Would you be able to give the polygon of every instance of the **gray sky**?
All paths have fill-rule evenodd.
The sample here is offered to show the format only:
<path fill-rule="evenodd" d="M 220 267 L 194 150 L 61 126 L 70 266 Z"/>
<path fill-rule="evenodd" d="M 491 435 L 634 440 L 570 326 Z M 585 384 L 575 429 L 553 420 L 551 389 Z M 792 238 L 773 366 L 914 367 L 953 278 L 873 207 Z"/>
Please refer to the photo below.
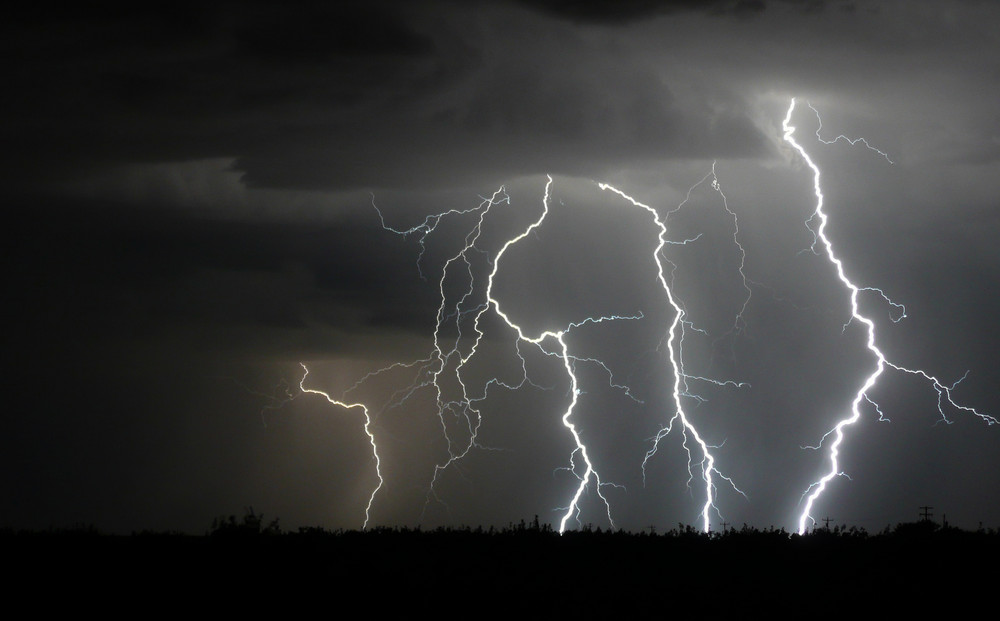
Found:
<path fill-rule="evenodd" d="M 700 239 L 664 250 L 690 322 L 682 356 L 688 374 L 750 383 L 741 389 L 694 382 L 683 406 L 713 449 L 717 465 L 748 497 L 720 484 L 716 504 L 728 523 L 795 527 L 801 493 L 828 468 L 824 452 L 805 450 L 835 424 L 874 365 L 860 323 L 849 325 L 848 295 L 825 258 L 811 254 L 812 173 L 782 138 L 781 122 L 794 95 L 796 136 L 822 170 L 830 237 L 854 283 L 880 287 L 908 312 L 903 322 L 872 293 L 861 298 L 888 359 L 952 382 L 970 372 L 953 394 L 960 403 L 1000 417 L 993 320 L 999 311 L 996 201 L 1000 150 L 998 9 L 990 2 L 496 2 L 469 7 L 458 2 L 299 4 L 181 3 L 170 12 L 29 9 L 4 25 L 5 76 L 3 180 L 9 286 L 8 372 L 12 395 L 3 442 L 1 525 L 43 527 L 85 522 L 109 530 L 206 528 L 214 517 L 250 506 L 291 526 L 360 527 L 376 477 L 360 415 L 297 392 L 302 360 L 313 370 L 308 386 L 339 395 L 372 370 L 431 354 L 443 264 L 460 250 L 477 216 L 450 216 L 421 244 L 382 229 L 375 203 L 391 228 L 407 229 L 435 212 L 471 209 L 503 185 L 510 197 L 484 218 L 466 311 L 485 300 L 485 279 L 501 246 L 540 216 L 547 173 L 552 175 L 550 213 L 538 229 L 503 255 L 493 292 L 533 335 L 596 316 L 643 316 L 578 328 L 565 337 L 572 354 L 601 359 L 638 404 L 593 363 L 577 363 L 581 393 L 573 418 L 602 478 L 616 525 L 633 529 L 698 522 L 704 492 L 688 480 L 682 435 L 672 432 L 641 471 L 652 438 L 674 413 L 665 337 L 674 314 L 656 280 L 652 217 L 595 185 L 608 182 L 667 215 L 712 168 L 738 222 L 750 292 L 740 332 L 730 333 L 745 299 L 733 218 L 707 180 L 668 221 L 668 240 Z M 390 396 L 425 377 L 399 368 L 367 381 L 348 395 L 369 405 L 385 483 L 372 506 L 371 524 L 504 524 L 533 516 L 557 524 L 578 483 L 566 470 L 574 444 L 560 419 L 571 398 L 563 361 L 522 343 L 529 384 L 516 392 L 493 386 L 481 403 L 480 448 L 439 475 L 435 501 L 426 502 L 435 467 L 468 436 L 451 412 L 439 419 L 433 389 L 424 386 L 395 408 Z M 890 423 L 866 406 L 844 442 L 842 470 L 812 514 L 871 529 L 915 517 L 921 504 L 965 527 L 1000 524 L 998 427 L 951 408 L 942 424 L 931 384 L 888 371 L 870 393 Z M 482 316 L 483 342 L 463 374 L 470 394 L 481 395 L 490 377 L 516 384 L 523 375 L 513 333 L 491 310 Z M 823 114 L 822 138 L 865 136 L 893 161 L 858 146 L 820 144 L 807 99 Z M 581 500 L 581 521 L 608 524 L 592 486 Z M 443 289 L 452 308 L 470 283 L 454 268 Z M 286 384 L 296 398 L 275 408 Z M 460 350 L 472 347 L 466 322 Z M 461 387 L 442 382 L 447 399 Z"/>

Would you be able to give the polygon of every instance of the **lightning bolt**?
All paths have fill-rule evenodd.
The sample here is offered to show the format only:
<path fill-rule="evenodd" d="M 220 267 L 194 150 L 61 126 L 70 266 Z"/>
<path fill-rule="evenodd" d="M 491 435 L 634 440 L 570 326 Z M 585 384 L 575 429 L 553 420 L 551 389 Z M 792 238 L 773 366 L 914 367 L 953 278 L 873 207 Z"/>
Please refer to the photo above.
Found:
<path fill-rule="evenodd" d="M 809 486 L 803 494 L 805 503 L 798 522 L 798 533 L 805 533 L 812 508 L 833 478 L 844 474 L 841 470 L 838 459 L 841 446 L 845 439 L 845 429 L 861 418 L 861 405 L 863 401 L 873 405 L 881 420 L 884 416 L 878 406 L 868 395 L 887 366 L 905 373 L 921 376 L 931 384 L 938 394 L 938 411 L 944 423 L 950 422 L 944 411 L 945 402 L 957 410 L 973 414 L 991 425 L 1000 422 L 995 418 L 969 407 L 957 404 L 952 398 L 952 392 L 965 376 L 950 385 L 943 384 L 939 379 L 920 369 L 910 369 L 890 362 L 876 344 L 876 327 L 874 321 L 861 313 L 858 306 L 858 297 L 861 291 L 875 291 L 902 313 L 896 321 L 905 317 L 905 309 L 900 305 L 893 304 L 881 289 L 870 287 L 859 287 L 847 277 L 843 263 L 837 256 L 826 233 L 828 217 L 824 209 L 824 199 L 820 182 L 820 170 L 805 150 L 793 137 L 796 128 L 790 124 L 796 101 L 793 97 L 782 125 L 783 137 L 799 154 L 812 171 L 816 207 L 808 222 L 815 219 L 820 222 L 813 232 L 815 237 L 813 247 L 821 243 L 827 258 L 834 267 L 838 278 L 849 294 L 851 317 L 848 323 L 855 320 L 864 324 L 867 334 L 866 346 L 875 359 L 875 368 L 865 379 L 852 400 L 850 413 L 822 437 L 818 450 L 831 435 L 834 439 L 828 444 L 829 469 L 826 474 Z M 864 139 L 850 139 L 842 135 L 830 141 L 822 139 L 817 128 L 817 138 L 826 145 L 842 139 L 855 146 L 859 142 L 869 149 L 882 155 L 888 162 L 893 163 L 885 153 L 873 147 Z M 818 111 L 810 105 L 811 109 L 819 116 Z"/>
<path fill-rule="evenodd" d="M 507 240 L 497 254 L 487 281 L 486 295 L 487 303 L 509 328 L 516 332 L 518 340 L 535 345 L 545 353 L 551 355 L 544 345 L 546 340 L 554 340 L 558 345 L 558 353 L 570 382 L 570 401 L 561 418 L 564 426 L 569 430 L 576 446 L 570 457 L 570 471 L 576 474 L 575 456 L 579 455 L 583 459 L 584 473 L 578 476 L 579 483 L 560 521 L 559 532 L 564 533 L 568 520 L 579 515 L 581 498 L 593 478 L 597 495 L 604 504 L 609 523 L 615 528 L 609 501 L 602 492 L 602 488 L 614 484 L 602 481 L 590 458 L 587 448 L 571 418 L 581 393 L 574 365 L 576 358 L 570 355 L 565 336 L 573 328 L 586 324 L 621 319 L 635 319 L 639 317 L 611 317 L 589 318 L 560 330 L 546 330 L 535 336 L 531 336 L 504 311 L 499 300 L 493 293 L 495 279 L 500 267 L 501 259 L 510 248 L 521 241 L 542 225 L 549 212 L 550 192 L 553 181 L 551 176 L 547 176 L 542 202 L 543 208 L 540 216 L 519 234 Z M 477 314 L 473 324 L 478 335 L 469 357 L 473 356 L 483 334 L 478 328 L 481 317 L 487 309 L 483 308 Z"/>
<path fill-rule="evenodd" d="M 715 466 L 716 460 L 710 449 L 714 448 L 707 443 L 685 412 L 682 396 L 702 400 L 691 392 L 687 384 L 688 380 L 701 380 L 721 385 L 743 385 L 737 382 L 720 381 L 698 376 L 688 375 L 684 372 L 682 349 L 686 329 L 694 329 L 681 302 L 675 295 L 663 263 L 663 250 L 668 243 L 679 243 L 668 241 L 666 219 L 661 217 L 657 210 L 639 201 L 622 191 L 606 183 L 598 183 L 599 189 L 613 192 L 636 207 L 648 212 L 658 230 L 658 243 L 653 252 L 653 258 L 657 268 L 657 278 L 674 313 L 674 318 L 668 327 L 667 350 L 673 377 L 672 396 L 675 412 L 666 425 L 659 430 L 653 440 L 653 445 L 645 455 L 642 465 L 644 481 L 647 462 L 656 454 L 661 440 L 672 432 L 675 424 L 679 423 L 683 440 L 682 445 L 688 456 L 688 486 L 693 481 L 695 457 L 688 442 L 690 437 L 697 446 L 701 456 L 700 466 L 704 485 L 705 501 L 700 514 L 704 531 L 708 532 L 710 528 L 710 511 L 715 507 L 716 487 L 714 475 L 724 480 L 746 499 L 746 494 L 739 489 L 730 478 L 719 471 Z M 727 212 L 736 217 L 725 202 L 725 197 L 720 188 L 713 163 L 712 171 L 688 189 L 685 199 L 667 214 L 667 218 L 684 207 L 695 189 L 711 177 L 713 189 L 722 195 Z M 746 255 L 743 251 L 740 270 L 748 295 L 737 317 L 733 330 L 742 330 L 742 315 L 749 301 L 749 287 L 743 269 Z M 671 262 L 671 282 L 675 265 Z M 681 244 L 695 240 L 687 240 Z"/>
<path fill-rule="evenodd" d="M 303 373 L 298 386 L 303 393 L 316 394 L 322 396 L 331 404 L 347 409 L 360 408 L 364 415 L 364 430 L 369 439 L 372 449 L 372 453 L 375 463 L 375 470 L 378 480 L 378 484 L 371 492 L 365 511 L 365 518 L 362 529 L 367 529 L 372 505 L 378 492 L 382 488 L 384 481 L 381 472 L 381 463 L 374 435 L 371 430 L 372 419 L 366 406 L 361 403 L 349 403 L 335 399 L 325 392 L 320 390 L 305 387 L 305 381 L 309 374 L 309 370 L 305 363 L 300 363 Z"/>

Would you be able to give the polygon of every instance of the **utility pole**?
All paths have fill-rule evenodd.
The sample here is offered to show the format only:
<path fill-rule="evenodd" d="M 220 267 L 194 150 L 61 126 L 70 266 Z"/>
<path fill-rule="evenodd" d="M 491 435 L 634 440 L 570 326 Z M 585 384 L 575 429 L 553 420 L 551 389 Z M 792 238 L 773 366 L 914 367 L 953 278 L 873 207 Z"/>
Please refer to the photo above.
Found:
<path fill-rule="evenodd" d="M 930 519 L 933 515 L 930 511 L 934 508 L 931 506 L 919 506 L 921 516 L 923 521 L 930 521 Z"/>
<path fill-rule="evenodd" d="M 835 521 L 831 518 L 827 517 L 821 520 L 822 521 L 823 521 L 825 525 L 826 530 L 829 530 L 829 524 L 833 521 Z"/>
<path fill-rule="evenodd" d="M 727 532 L 727 529 L 731 524 L 725 521 L 722 522 L 723 531 L 724 533 Z"/>

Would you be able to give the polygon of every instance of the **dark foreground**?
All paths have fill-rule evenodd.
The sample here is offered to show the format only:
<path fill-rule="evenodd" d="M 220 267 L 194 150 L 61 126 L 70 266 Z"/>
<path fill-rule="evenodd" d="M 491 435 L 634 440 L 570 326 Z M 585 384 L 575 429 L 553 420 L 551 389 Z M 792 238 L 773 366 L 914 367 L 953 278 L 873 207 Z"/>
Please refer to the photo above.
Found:
<path fill-rule="evenodd" d="M 294 534 L 222 523 L 208 536 L 163 534 L 103 535 L 87 530 L 34 533 L 0 532 L 0 551 L 9 576 L 4 585 L 9 602 L 27 602 L 35 611 L 143 615 L 179 612 L 193 616 L 246 614 L 339 618 L 429 612 L 437 619 L 517 617 L 576 618 L 740 618 L 750 613 L 776 618 L 848 618 L 856 616 L 916 614 L 955 618 L 985 602 L 989 616 L 995 615 L 1000 539 L 995 531 L 967 532 L 926 523 L 901 525 L 877 535 L 851 530 L 823 531 L 801 537 L 778 531 L 741 530 L 706 537 L 687 528 L 660 535 L 588 531 L 559 534 L 527 524 L 497 531 L 463 529 L 430 531 L 380 529 L 363 533 L 302 529 Z"/>

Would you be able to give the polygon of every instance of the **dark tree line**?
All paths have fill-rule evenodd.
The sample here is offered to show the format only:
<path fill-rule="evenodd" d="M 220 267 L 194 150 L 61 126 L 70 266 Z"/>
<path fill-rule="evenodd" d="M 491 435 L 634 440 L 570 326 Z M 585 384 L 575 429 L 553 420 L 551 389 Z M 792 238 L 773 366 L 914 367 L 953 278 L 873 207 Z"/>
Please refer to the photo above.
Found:
<path fill-rule="evenodd" d="M 79 602 L 110 589 L 169 607 L 197 598 L 199 607 L 230 616 L 234 610 L 253 612 L 290 606 L 299 602 L 341 607 L 359 601 L 381 613 L 433 612 L 559 618 L 637 618 L 643 614 L 681 618 L 735 618 L 755 611 L 779 618 L 802 614 L 812 618 L 844 618 L 861 608 L 873 614 L 895 615 L 958 602 L 968 606 L 989 594 L 981 585 L 995 581 L 994 560 L 1000 556 L 1000 537 L 995 529 L 963 530 L 926 521 L 900 524 L 872 534 L 855 527 L 818 528 L 802 537 L 779 528 L 758 529 L 747 525 L 706 534 L 686 524 L 664 531 L 629 532 L 588 526 L 560 535 L 537 518 L 500 527 L 419 528 L 376 527 L 366 531 L 305 527 L 283 531 L 278 523 L 248 509 L 244 516 L 217 517 L 203 536 L 160 531 L 108 536 L 89 526 L 41 531 L 0 530 L 0 550 L 14 577 L 5 582 L 7 592 L 47 602 Z"/>

